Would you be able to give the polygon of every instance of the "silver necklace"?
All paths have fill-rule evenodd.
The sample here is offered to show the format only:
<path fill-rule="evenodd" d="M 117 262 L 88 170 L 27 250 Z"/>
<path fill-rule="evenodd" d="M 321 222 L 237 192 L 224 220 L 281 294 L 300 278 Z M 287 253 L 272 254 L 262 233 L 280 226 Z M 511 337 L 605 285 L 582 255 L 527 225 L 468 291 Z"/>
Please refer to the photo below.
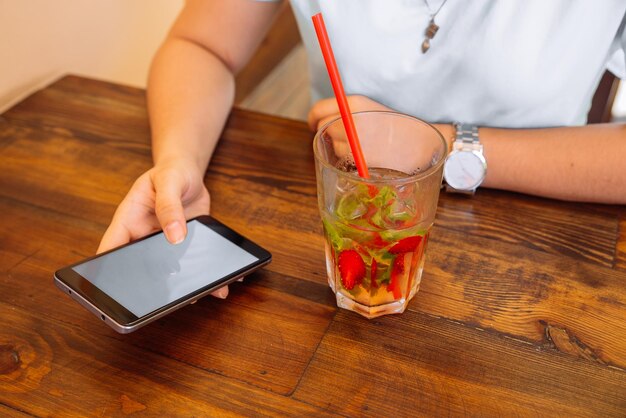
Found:
<path fill-rule="evenodd" d="M 434 20 L 436 16 L 448 0 L 444 0 L 436 11 L 432 14 L 430 7 L 427 0 L 424 1 L 430 13 L 430 19 L 429 24 L 425 31 L 425 38 L 423 42 L 421 47 L 422 53 L 426 53 L 430 48 L 430 41 L 434 38 L 436 34 L 439 29 L 439 27 Z"/>

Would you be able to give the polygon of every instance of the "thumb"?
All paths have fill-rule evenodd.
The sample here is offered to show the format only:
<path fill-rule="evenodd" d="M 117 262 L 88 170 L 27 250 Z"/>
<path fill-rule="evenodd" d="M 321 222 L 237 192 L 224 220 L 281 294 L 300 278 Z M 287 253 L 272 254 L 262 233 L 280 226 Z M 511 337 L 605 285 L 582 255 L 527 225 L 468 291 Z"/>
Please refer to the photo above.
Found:
<path fill-rule="evenodd" d="M 155 212 L 160 225 L 163 230 L 168 241 L 173 244 L 177 244 L 183 241 L 187 232 L 182 199 L 185 184 L 184 183 L 183 176 L 178 173 L 169 172 L 166 176 L 155 175 L 153 179 L 156 194 L 155 197 Z"/>

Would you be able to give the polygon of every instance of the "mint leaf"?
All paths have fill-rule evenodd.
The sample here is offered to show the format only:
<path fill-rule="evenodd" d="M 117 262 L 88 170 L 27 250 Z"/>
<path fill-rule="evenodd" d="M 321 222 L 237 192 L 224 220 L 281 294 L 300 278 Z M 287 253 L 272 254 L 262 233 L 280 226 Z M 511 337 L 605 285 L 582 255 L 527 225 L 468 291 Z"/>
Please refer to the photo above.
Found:
<path fill-rule="evenodd" d="M 336 249 L 340 250 L 343 244 L 343 240 L 337 229 L 336 229 L 331 222 L 326 219 L 322 219 L 323 224 L 326 234 L 330 240 L 332 245 Z"/>
<path fill-rule="evenodd" d="M 372 224 L 373 224 L 380 228 L 384 228 L 384 221 L 380 210 L 377 210 L 371 218 L 371 220 Z"/>
<path fill-rule="evenodd" d="M 357 197 L 353 195 L 346 195 L 341 198 L 335 211 L 336 215 L 341 219 L 347 220 L 351 220 L 356 219 L 362 216 L 367 211 L 367 207 L 363 201 Z"/>
<path fill-rule="evenodd" d="M 381 270 L 377 274 L 379 278 L 376 282 L 380 285 L 387 285 L 390 281 L 391 266 L 385 266 L 387 267 Z"/>
<path fill-rule="evenodd" d="M 404 238 L 417 235 L 424 236 L 426 235 L 427 231 L 426 229 L 412 227 L 414 228 L 410 228 L 399 230 L 386 230 L 380 231 L 380 235 L 383 240 L 388 241 L 398 241 Z"/>
<path fill-rule="evenodd" d="M 388 186 L 382 186 L 378 191 L 376 195 L 371 201 L 377 208 L 381 209 L 391 204 L 393 200 L 397 198 L 395 191 L 392 187 Z"/>

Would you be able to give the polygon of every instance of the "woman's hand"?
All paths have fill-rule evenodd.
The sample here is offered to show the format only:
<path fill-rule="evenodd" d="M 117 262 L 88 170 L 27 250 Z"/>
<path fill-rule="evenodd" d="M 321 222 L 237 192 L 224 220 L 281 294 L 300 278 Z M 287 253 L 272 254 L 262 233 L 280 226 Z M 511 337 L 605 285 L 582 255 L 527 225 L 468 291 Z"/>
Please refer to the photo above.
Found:
<path fill-rule="evenodd" d="M 312 131 L 316 131 L 325 124 L 341 115 L 335 98 L 326 98 L 328 99 L 323 99 L 314 104 L 308 115 L 308 121 L 309 127 Z M 351 112 L 370 111 L 376 110 L 381 111 L 393 111 L 393 110 L 365 96 L 359 95 L 351 95 L 347 97 Z"/>
<path fill-rule="evenodd" d="M 117 209 L 110 224 L 103 237 L 97 252 L 100 253 L 124 244 L 159 230 L 163 229 L 166 237 L 170 243 L 175 244 L 180 243 L 187 235 L 186 220 L 197 216 L 209 214 L 210 208 L 210 196 L 203 182 L 203 172 L 197 168 L 193 162 L 178 160 L 157 165 L 140 176 L 135 182 Z M 228 287 L 223 287 L 212 294 L 223 299 L 228 295 Z"/>
<path fill-rule="evenodd" d="M 325 124 L 336 118 L 340 117 L 339 109 L 335 98 L 328 98 L 317 101 L 308 113 L 308 120 L 309 128 L 313 131 L 317 131 Z M 347 97 L 351 113 L 363 111 L 395 111 L 365 96 L 359 95 L 351 95 Z M 449 147 L 454 142 L 455 130 L 452 124 L 432 124 L 443 136 L 447 142 Z"/>

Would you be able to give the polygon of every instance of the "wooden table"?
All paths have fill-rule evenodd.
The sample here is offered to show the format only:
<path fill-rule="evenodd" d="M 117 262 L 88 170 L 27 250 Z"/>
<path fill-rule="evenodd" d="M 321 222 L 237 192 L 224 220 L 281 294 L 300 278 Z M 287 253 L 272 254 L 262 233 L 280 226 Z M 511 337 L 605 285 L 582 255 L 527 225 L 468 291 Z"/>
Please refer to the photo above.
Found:
<path fill-rule="evenodd" d="M 130 335 L 118 335 L 52 285 L 53 270 L 93 253 L 116 207 L 137 176 L 151 166 L 149 131 L 142 90 L 76 77 L 66 77 L 19 103 L 0 118 L 0 415 L 135 415 L 162 416 L 268 415 L 419 416 L 626 416 L 626 207 L 567 203 L 483 189 L 473 198 L 443 194 L 432 233 L 421 289 L 404 314 L 369 320 L 337 308 L 326 280 L 321 227 L 317 207 L 310 133 L 304 123 L 234 109 L 205 180 L 212 195 L 212 214 L 274 252 L 273 264 L 234 287 L 226 301 L 208 297 Z"/>

